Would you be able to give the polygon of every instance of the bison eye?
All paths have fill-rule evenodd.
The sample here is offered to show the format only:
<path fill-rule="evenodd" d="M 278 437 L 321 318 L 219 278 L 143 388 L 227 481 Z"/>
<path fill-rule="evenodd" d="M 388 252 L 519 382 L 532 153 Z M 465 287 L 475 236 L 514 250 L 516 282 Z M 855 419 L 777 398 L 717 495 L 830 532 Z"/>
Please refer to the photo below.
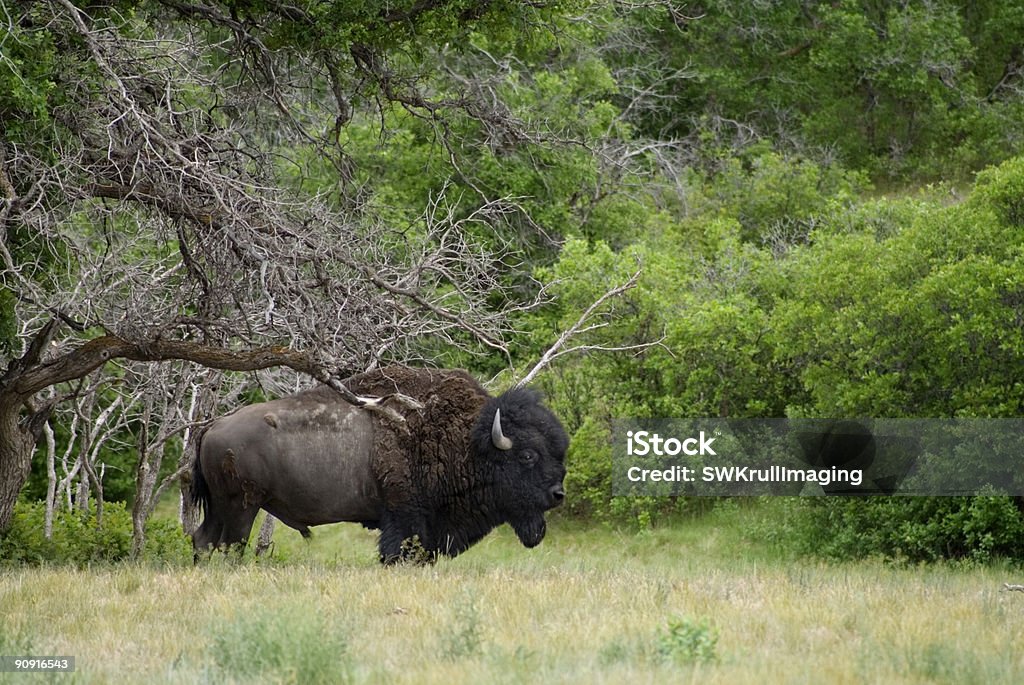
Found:
<path fill-rule="evenodd" d="M 535 462 L 537 458 L 536 452 L 530 450 L 526 450 L 521 453 L 521 460 L 527 464 L 531 464 Z"/>

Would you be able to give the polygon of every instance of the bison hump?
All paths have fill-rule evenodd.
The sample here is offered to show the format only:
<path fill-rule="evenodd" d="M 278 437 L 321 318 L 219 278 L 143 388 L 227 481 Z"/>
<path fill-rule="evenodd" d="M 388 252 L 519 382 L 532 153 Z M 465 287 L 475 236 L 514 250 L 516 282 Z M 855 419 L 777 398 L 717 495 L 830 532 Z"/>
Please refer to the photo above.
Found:
<path fill-rule="evenodd" d="M 398 393 L 415 398 L 422 407 L 414 408 L 395 401 L 387 405 L 400 413 L 406 422 L 403 430 L 385 416 L 374 415 L 374 470 L 383 486 L 385 502 L 391 507 L 412 503 L 424 504 L 428 501 L 446 497 L 463 487 L 471 468 L 470 443 L 471 430 L 489 395 L 473 377 L 461 370 L 438 370 L 389 367 L 355 377 L 346 384 L 355 394 L 381 396 Z"/>

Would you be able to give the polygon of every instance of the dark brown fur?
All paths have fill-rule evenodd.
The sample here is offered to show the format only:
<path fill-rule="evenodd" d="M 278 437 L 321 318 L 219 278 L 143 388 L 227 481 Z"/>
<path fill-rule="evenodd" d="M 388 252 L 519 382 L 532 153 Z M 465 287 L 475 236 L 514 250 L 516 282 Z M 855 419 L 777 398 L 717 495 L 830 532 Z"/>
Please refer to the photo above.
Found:
<path fill-rule="evenodd" d="M 357 395 L 383 397 L 400 393 L 416 400 L 425 406 L 422 410 L 413 409 L 397 400 L 386 400 L 387 406 L 401 414 L 406 420 L 405 430 L 399 430 L 385 414 L 376 414 L 374 469 L 385 494 L 385 503 L 388 508 L 399 508 L 412 502 L 420 503 L 450 492 L 471 477 L 470 431 L 480 410 L 489 397 L 480 384 L 466 372 L 459 370 L 426 370 L 403 367 L 388 367 L 352 378 L 346 386 Z"/>

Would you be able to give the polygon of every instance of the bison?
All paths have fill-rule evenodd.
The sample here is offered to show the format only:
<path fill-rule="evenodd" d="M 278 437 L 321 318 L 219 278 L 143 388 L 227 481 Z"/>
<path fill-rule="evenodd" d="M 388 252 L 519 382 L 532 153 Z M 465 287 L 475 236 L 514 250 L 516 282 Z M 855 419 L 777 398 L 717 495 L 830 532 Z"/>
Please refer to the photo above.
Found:
<path fill-rule="evenodd" d="M 192 538 L 196 554 L 219 546 L 246 545 L 257 511 L 262 508 L 308 538 L 310 526 L 345 521 L 380 530 L 379 559 L 387 565 L 425 552 L 428 560 L 460 554 L 500 524 L 510 523 L 522 544 L 530 549 L 541 542 L 546 533 L 545 512 L 563 502 L 564 460 L 569 441 L 560 422 L 531 389 L 514 389 L 492 398 L 467 372 L 390 367 L 355 377 L 345 385 L 359 396 L 402 397 L 390 402 L 391 415 L 352 405 L 326 385 L 274 401 L 247 406 L 214 422 L 203 434 L 193 472 L 193 498 L 205 512 L 205 519 Z"/>

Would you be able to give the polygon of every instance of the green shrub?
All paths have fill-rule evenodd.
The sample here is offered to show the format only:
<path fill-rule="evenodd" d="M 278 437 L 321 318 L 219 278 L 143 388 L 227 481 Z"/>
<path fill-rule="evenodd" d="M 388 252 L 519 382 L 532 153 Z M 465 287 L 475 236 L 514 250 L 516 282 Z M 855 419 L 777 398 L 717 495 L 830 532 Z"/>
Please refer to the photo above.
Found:
<path fill-rule="evenodd" d="M 659 660 L 687 662 L 711 662 L 717 659 L 716 649 L 718 638 L 717 631 L 705 621 L 696 622 L 685 618 L 674 618 L 669 621 L 666 629 L 658 634 L 656 642 L 656 654 Z"/>
<path fill-rule="evenodd" d="M 971 198 L 972 202 L 991 208 L 1004 226 L 1016 228 L 1024 227 L 1024 157 L 1017 157 L 998 166 L 989 168 L 978 174 L 976 186 Z"/>
<path fill-rule="evenodd" d="M 823 218 L 852 203 L 870 185 L 864 176 L 835 165 L 830 166 L 820 165 L 808 159 L 788 158 L 765 145 L 756 145 L 741 155 L 728 158 L 715 176 L 709 180 L 707 190 L 712 207 L 706 208 L 736 218 L 741 228 L 741 236 L 745 241 L 762 242 L 780 233 L 806 238 L 812 227 Z"/>
<path fill-rule="evenodd" d="M 65 563 L 78 565 L 126 560 L 131 556 L 133 527 L 130 513 L 122 502 L 105 502 L 102 525 L 97 524 L 95 507 L 86 512 L 59 510 L 54 512 L 52 535 L 48 540 L 44 535 L 45 503 L 21 501 L 16 506 L 11 527 L 0 539 L 0 563 Z M 185 563 L 191 559 L 190 544 L 187 537 L 176 522 L 167 520 L 152 520 L 146 526 L 146 544 L 143 551 L 143 559 L 157 561 L 172 561 Z"/>
<path fill-rule="evenodd" d="M 152 518 L 146 523 L 145 532 L 145 541 L 142 552 L 142 560 L 149 562 L 160 562 L 174 564 L 191 565 L 193 560 L 192 540 L 185 533 L 179 521 L 165 518 Z"/>
<path fill-rule="evenodd" d="M 985 562 L 998 558 L 1019 558 L 1024 556 L 1024 518 L 1009 497 L 1001 496 L 978 496 L 974 497 L 890 498 L 816 498 L 807 500 L 800 513 L 801 523 L 794 527 L 797 542 L 802 551 L 831 558 L 847 559 L 877 556 L 912 562 L 963 559 Z"/>
<path fill-rule="evenodd" d="M 600 652 L 600 659 L 607 664 L 619 662 L 639 662 L 687 664 L 710 663 L 718 660 L 717 648 L 718 638 L 718 630 L 706 620 L 697 621 L 684 617 L 673 617 L 668 620 L 665 628 L 658 631 L 653 636 L 633 638 L 620 638 L 605 646 Z"/>
<path fill-rule="evenodd" d="M 317 612 L 304 607 L 289 606 L 250 612 L 218 624 L 208 640 L 212 657 L 224 680 L 251 682 L 262 681 L 314 684 L 323 683 L 334 684 L 348 682 L 352 679 L 351 666 L 346 637 L 338 627 L 330 624 Z"/>
<path fill-rule="evenodd" d="M 443 635 L 442 654 L 448 659 L 453 660 L 476 657 L 483 653 L 484 641 L 479 610 L 472 597 L 466 596 L 455 608 L 453 620 Z"/>

